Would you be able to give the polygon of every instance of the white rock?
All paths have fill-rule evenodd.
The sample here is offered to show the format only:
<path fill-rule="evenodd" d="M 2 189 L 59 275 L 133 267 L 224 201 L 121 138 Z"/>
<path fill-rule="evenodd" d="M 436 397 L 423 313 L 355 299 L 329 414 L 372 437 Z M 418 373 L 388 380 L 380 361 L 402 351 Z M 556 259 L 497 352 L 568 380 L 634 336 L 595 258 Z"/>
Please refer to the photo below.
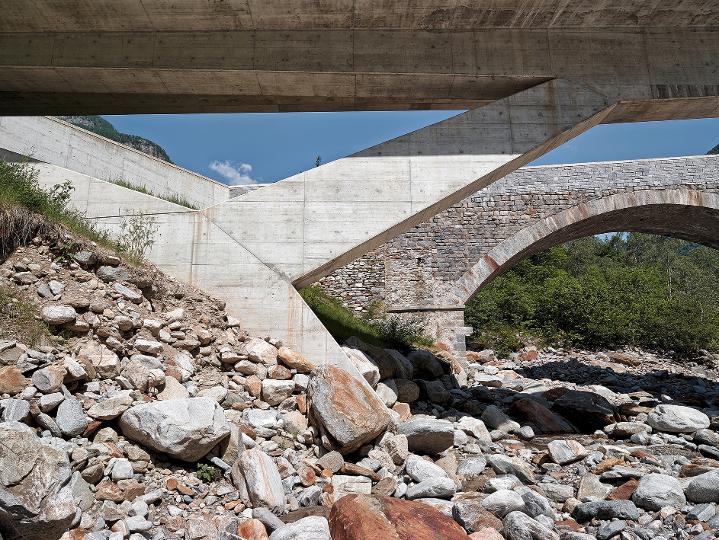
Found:
<path fill-rule="evenodd" d="M 632 498 L 633 502 L 638 506 L 645 509 L 653 511 L 657 511 L 666 506 L 670 506 L 679 509 L 686 504 L 686 499 L 681 485 L 678 479 L 672 476 L 652 473 L 641 477 Z"/>
<path fill-rule="evenodd" d="M 157 395 L 157 399 L 163 401 L 178 399 L 184 399 L 189 398 L 189 391 L 173 377 L 169 376 L 166 376 L 163 390 Z"/>
<path fill-rule="evenodd" d="M 511 490 L 503 489 L 505 490 L 499 490 L 487 496 L 482 502 L 483 507 L 490 512 L 501 518 L 513 511 L 520 511 L 524 509 L 525 504 L 520 494 Z"/>
<path fill-rule="evenodd" d="M 164 350 L 163 344 L 157 341 L 144 339 L 136 339 L 134 345 L 135 349 L 141 352 L 149 354 L 157 355 L 161 354 Z"/>
<path fill-rule="evenodd" d="M 218 443 L 230 434 L 230 427 L 223 410 L 217 402 L 208 398 L 191 398 L 166 401 L 158 401 L 134 406 L 123 413 L 119 423 L 124 435 L 132 440 L 185 461 L 196 461 L 203 457 Z"/>
<path fill-rule="evenodd" d="M 548 443 L 548 449 L 550 456 L 554 462 L 560 465 L 565 465 L 582 459 L 588 455 L 588 451 L 578 441 L 572 440 L 553 440 Z"/>
<path fill-rule="evenodd" d="M 456 492 L 456 486 L 453 480 L 446 477 L 430 478 L 416 484 L 408 487 L 406 495 L 407 499 L 427 498 L 425 497 L 436 498 L 451 498 Z"/>
<path fill-rule="evenodd" d="M 380 379 L 380 374 L 378 366 L 373 363 L 365 353 L 359 350 L 348 347 L 341 347 L 356 368 L 369 384 L 374 388 L 376 387 Z"/>
<path fill-rule="evenodd" d="M 482 443 L 491 444 L 492 442 L 491 436 L 483 421 L 469 416 L 464 416 L 458 421 L 457 428 L 478 439 Z"/>
<path fill-rule="evenodd" d="M 88 416 L 101 420 L 110 420 L 116 418 L 129 408 L 133 401 L 130 390 L 125 390 L 118 393 L 112 397 L 95 403 L 88 411 Z"/>
<path fill-rule="evenodd" d="M 335 501 L 339 500 L 342 496 L 349 494 L 371 494 L 372 483 L 369 478 L 362 476 L 353 476 L 336 474 L 332 476 L 331 481 Z"/>
<path fill-rule="evenodd" d="M 104 345 L 91 340 L 90 342 L 83 344 L 78 353 L 78 358 L 87 360 L 95 369 L 99 378 L 110 379 L 117 377 L 120 373 L 120 363 L 117 354 Z"/>
<path fill-rule="evenodd" d="M 64 305 L 50 305 L 43 308 L 41 312 L 42 319 L 50 325 L 60 325 L 74 321 L 78 315 L 73 307 Z"/>
<path fill-rule="evenodd" d="M 112 480 L 114 481 L 132 478 L 134 474 L 132 465 L 129 460 L 124 458 L 120 458 L 115 461 L 112 470 Z"/>
<path fill-rule="evenodd" d="M 708 416 L 702 412 L 692 408 L 683 406 L 666 404 L 660 404 L 651 411 L 647 418 L 647 423 L 655 430 L 672 433 L 691 433 L 701 429 L 709 428 L 710 420 Z"/>
<path fill-rule="evenodd" d="M 286 525 L 276 530 L 270 535 L 269 540 L 331 540 L 329 527 L 327 519 L 321 516 L 309 516 Z"/>
<path fill-rule="evenodd" d="M 405 463 L 405 472 L 416 482 L 420 482 L 432 478 L 448 478 L 446 471 L 432 462 L 415 455 L 409 455 Z"/>
<path fill-rule="evenodd" d="M 262 399 L 273 406 L 278 405 L 283 401 L 292 395 L 295 387 L 294 381 L 290 380 L 284 380 L 266 379 L 262 381 Z"/>
<path fill-rule="evenodd" d="M 387 407 L 392 407 L 397 402 L 398 396 L 398 391 L 396 383 L 393 379 L 388 379 L 383 382 L 378 383 L 375 390 L 377 394 Z"/>
<path fill-rule="evenodd" d="M 244 451 L 234 465 L 232 469 L 232 476 L 233 480 L 240 491 L 245 490 L 253 505 L 269 508 L 274 513 L 280 515 L 285 511 L 285 499 L 283 483 L 274 461 L 266 454 L 257 448 Z"/>
<path fill-rule="evenodd" d="M 262 339 L 256 338 L 252 338 L 244 343 L 244 349 L 250 360 L 269 366 L 276 365 L 278 350 L 274 346 Z"/>

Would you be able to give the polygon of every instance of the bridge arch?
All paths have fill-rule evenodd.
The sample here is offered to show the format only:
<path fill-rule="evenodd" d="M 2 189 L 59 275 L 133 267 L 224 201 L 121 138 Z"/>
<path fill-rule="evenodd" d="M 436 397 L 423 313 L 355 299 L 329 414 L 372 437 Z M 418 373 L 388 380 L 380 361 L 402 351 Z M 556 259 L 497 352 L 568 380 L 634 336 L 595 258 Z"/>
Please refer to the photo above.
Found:
<path fill-rule="evenodd" d="M 615 231 L 638 232 L 671 236 L 719 248 L 719 194 L 685 187 L 669 189 L 649 189 L 615 194 L 586 201 L 540 220 L 520 230 L 491 249 L 456 282 L 449 296 L 453 305 L 462 306 L 473 296 L 497 276 L 513 267 L 523 259 L 562 243 L 584 237 Z"/>

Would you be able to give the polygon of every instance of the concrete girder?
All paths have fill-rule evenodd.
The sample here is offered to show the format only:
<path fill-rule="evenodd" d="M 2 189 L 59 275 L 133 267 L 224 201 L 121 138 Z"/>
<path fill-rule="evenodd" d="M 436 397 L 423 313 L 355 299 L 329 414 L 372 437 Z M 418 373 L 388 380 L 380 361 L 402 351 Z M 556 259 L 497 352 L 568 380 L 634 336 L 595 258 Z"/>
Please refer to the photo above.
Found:
<path fill-rule="evenodd" d="M 170 3 L 158 0 L 69 1 L 31 0 L 20 7 L 4 6 L 0 27 L 0 114 L 74 114 L 97 113 L 417 109 L 435 108 L 456 109 L 475 108 L 552 79 L 583 80 L 614 99 L 640 99 L 718 95 L 719 1 L 682 0 L 668 7 L 657 1 L 615 0 L 570 2 L 505 0 L 487 7 L 454 0 L 425 0 L 421 2 L 329 0 L 325 1 L 241 0 L 200 4 L 187 0 Z"/>

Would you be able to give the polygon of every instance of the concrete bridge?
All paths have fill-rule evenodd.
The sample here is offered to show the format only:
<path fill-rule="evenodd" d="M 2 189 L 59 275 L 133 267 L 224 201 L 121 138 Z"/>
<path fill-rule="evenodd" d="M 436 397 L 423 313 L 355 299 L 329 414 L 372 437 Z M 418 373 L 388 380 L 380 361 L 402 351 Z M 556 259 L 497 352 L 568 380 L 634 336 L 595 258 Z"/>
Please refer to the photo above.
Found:
<path fill-rule="evenodd" d="M 719 116 L 719 0 L 684 0 L 669 6 L 658 0 L 610 0 L 574 2 L 507 0 L 487 6 L 471 6 L 460 0 L 383 1 L 233 0 L 206 3 L 154 0 L 34 0 L 3 6 L 0 31 L 0 115 L 96 113 L 469 108 L 463 114 L 263 188 L 191 213 L 159 212 L 163 242 L 153 254 L 167 272 L 223 297 L 253 333 L 275 335 L 321 362 L 346 362 L 344 354 L 299 296 L 295 288 L 312 283 L 466 198 L 593 126 L 605 123 Z M 20 122 L 4 121 L 0 128 L 0 147 L 20 154 L 29 147 Z M 102 182 L 64 153 L 46 153 L 47 167 L 67 167 Z M 34 149 L 54 148 L 58 141 L 42 130 L 35 132 Z M 208 184 L 196 196 L 210 199 L 218 194 Z M 110 223 L 117 215 L 94 215 Z"/>
<path fill-rule="evenodd" d="M 463 352 L 465 335 L 471 330 L 464 326 L 463 314 L 464 304 L 495 277 L 527 257 L 561 243 L 586 236 L 615 231 L 631 231 L 667 235 L 719 248 L 719 156 L 689 157 L 531 167 L 522 168 L 458 203 L 321 280 L 320 285 L 354 311 L 364 311 L 373 300 L 383 301 L 390 312 L 406 314 L 423 319 L 429 331 L 449 348 Z"/>

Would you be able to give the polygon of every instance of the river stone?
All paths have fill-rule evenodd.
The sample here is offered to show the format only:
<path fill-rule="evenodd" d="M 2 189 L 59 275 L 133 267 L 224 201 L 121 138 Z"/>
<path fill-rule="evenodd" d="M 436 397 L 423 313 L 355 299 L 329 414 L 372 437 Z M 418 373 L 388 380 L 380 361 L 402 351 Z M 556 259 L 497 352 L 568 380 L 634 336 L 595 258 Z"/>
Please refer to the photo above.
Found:
<path fill-rule="evenodd" d="M 521 495 L 515 491 L 507 489 L 501 489 L 487 496 L 482 502 L 482 506 L 487 510 L 501 518 L 512 511 L 523 510 L 525 505 L 524 501 Z"/>
<path fill-rule="evenodd" d="M 328 436 L 325 445 L 344 454 L 350 453 L 380 435 L 386 428 L 390 421 L 388 410 L 369 385 L 360 382 L 347 372 L 335 366 L 322 366 L 313 371 L 308 384 L 307 397 L 309 401 L 309 416 L 312 424 L 319 427 L 322 432 Z"/>
<path fill-rule="evenodd" d="M 292 395 L 295 387 L 294 381 L 290 380 L 285 380 L 265 379 L 262 383 L 262 399 L 266 402 L 273 406 L 279 405 L 283 401 Z"/>
<path fill-rule="evenodd" d="M 72 397 L 68 397 L 61 402 L 56 411 L 55 421 L 61 431 L 65 436 L 72 437 L 77 436 L 83 433 L 89 421 L 81 404 L 78 400 Z"/>
<path fill-rule="evenodd" d="M 0 400 L 0 418 L 5 422 L 23 422 L 29 419 L 31 407 L 28 401 L 21 399 L 10 399 Z"/>
<path fill-rule="evenodd" d="M 611 500 L 607 501 L 592 501 L 577 505 L 571 515 L 579 522 L 586 522 L 595 518 L 603 520 L 618 519 L 638 520 L 639 516 L 639 511 L 632 501 L 624 500 Z"/>
<path fill-rule="evenodd" d="M 32 383 L 38 390 L 46 394 L 57 392 L 61 388 L 66 372 L 65 367 L 59 364 L 53 364 L 35 371 L 32 376 Z"/>
<path fill-rule="evenodd" d="M 588 455 L 588 452 L 580 442 L 573 440 L 553 440 L 548 443 L 548 450 L 551 457 L 554 462 L 560 465 L 566 465 L 582 459 Z"/>
<path fill-rule="evenodd" d="M 154 402 L 137 405 L 124 412 L 120 418 L 119 425 L 124 435 L 134 441 L 182 460 L 193 462 L 202 458 L 218 443 L 230 434 L 230 427 L 221 405 L 209 398 L 189 398 Z"/>
<path fill-rule="evenodd" d="M 451 498 L 456 492 L 456 485 L 452 479 L 444 477 L 429 478 L 407 488 L 406 497 L 409 499 L 414 499 L 430 497 L 431 498 Z"/>
<path fill-rule="evenodd" d="M 520 511 L 512 511 L 503 519 L 503 525 L 504 535 L 507 540 L 559 540 L 559 535 L 549 528 Z"/>
<path fill-rule="evenodd" d="M 285 500 L 284 489 L 281 476 L 272 458 L 257 448 L 253 448 L 244 451 L 232 467 L 232 479 L 240 491 L 245 490 L 253 505 L 269 508 L 274 513 L 280 515 L 285 512 Z"/>
<path fill-rule="evenodd" d="M 72 473 L 67 453 L 51 446 L 36 436 L 33 430 L 26 425 L 14 422 L 0 424 L 0 438 L 3 442 L 3 450 L 0 454 L 0 530 L 5 540 L 57 540 L 69 527 L 75 516 L 75 504 L 69 483 Z"/>
<path fill-rule="evenodd" d="M 348 347 L 342 347 L 342 349 L 355 367 L 372 388 L 376 387 L 380 379 L 380 372 L 378 366 L 374 364 L 366 354 L 360 350 L 355 349 Z"/>
<path fill-rule="evenodd" d="M 82 345 L 78 352 L 78 360 L 84 360 L 90 363 L 94 368 L 99 378 L 111 379 L 117 377 L 120 373 L 121 366 L 117 354 L 104 345 L 93 341 L 91 341 Z"/>
<path fill-rule="evenodd" d="M 100 420 L 110 420 L 120 416 L 123 412 L 127 410 L 132 403 L 133 399 L 129 390 L 118 392 L 118 393 L 112 397 L 95 403 L 88 411 L 88 416 Z"/>
<path fill-rule="evenodd" d="M 430 461 L 415 455 L 409 455 L 406 460 L 405 465 L 405 472 L 416 482 L 420 482 L 432 478 L 448 478 L 447 473 L 441 467 Z"/>
<path fill-rule="evenodd" d="M 507 433 L 513 433 L 518 431 L 521 427 L 519 423 L 510 419 L 501 409 L 493 405 L 488 405 L 482 413 L 481 418 L 485 425 L 494 430 L 498 430 Z"/>
<path fill-rule="evenodd" d="M 6 366 L 4 367 L 0 367 L 0 394 L 6 394 L 15 395 L 22 392 L 29 384 L 31 382 L 23 376 L 22 371 L 15 366 Z"/>
<path fill-rule="evenodd" d="M 51 306 L 46 306 L 42 309 L 41 314 L 42 319 L 47 323 L 51 325 L 60 325 L 74 321 L 78 315 L 73 307 L 64 305 L 49 305 Z"/>
<path fill-rule="evenodd" d="M 398 429 L 398 433 L 407 436 L 409 450 L 423 453 L 438 454 L 453 446 L 454 442 L 454 429 L 452 423 L 446 420 L 439 420 L 434 418 L 424 417 L 414 417 L 409 420 L 401 423 Z"/>
<path fill-rule="evenodd" d="M 101 266 L 97 269 L 96 274 L 101 280 L 105 282 L 120 281 L 129 281 L 131 277 L 129 273 L 126 269 L 121 267 L 105 266 Z"/>
<path fill-rule="evenodd" d="M 655 430 L 672 433 L 691 433 L 699 430 L 708 428 L 710 424 L 709 417 L 702 412 L 692 408 L 683 406 L 666 404 L 660 404 L 651 411 L 647 418 L 647 423 Z"/>
<path fill-rule="evenodd" d="M 656 511 L 666 506 L 670 506 L 679 509 L 686 504 L 686 499 L 681 485 L 678 479 L 672 476 L 652 473 L 644 476 L 640 479 L 637 487 L 632 497 L 633 502 L 638 506 L 647 510 Z"/>
<path fill-rule="evenodd" d="M 331 540 L 329 525 L 327 519 L 322 516 L 308 516 L 286 525 L 276 530 L 270 535 L 269 540 Z"/>
<path fill-rule="evenodd" d="M 685 494 L 688 499 L 695 503 L 702 503 L 715 502 L 719 503 L 719 470 L 713 470 L 694 477 L 689 483 L 685 490 Z"/>
<path fill-rule="evenodd" d="M 377 540 L 382 539 L 441 540 L 469 540 L 468 536 L 456 522 L 431 506 L 418 502 L 374 495 L 348 495 L 336 502 L 331 509 L 329 523 L 332 540 Z"/>

